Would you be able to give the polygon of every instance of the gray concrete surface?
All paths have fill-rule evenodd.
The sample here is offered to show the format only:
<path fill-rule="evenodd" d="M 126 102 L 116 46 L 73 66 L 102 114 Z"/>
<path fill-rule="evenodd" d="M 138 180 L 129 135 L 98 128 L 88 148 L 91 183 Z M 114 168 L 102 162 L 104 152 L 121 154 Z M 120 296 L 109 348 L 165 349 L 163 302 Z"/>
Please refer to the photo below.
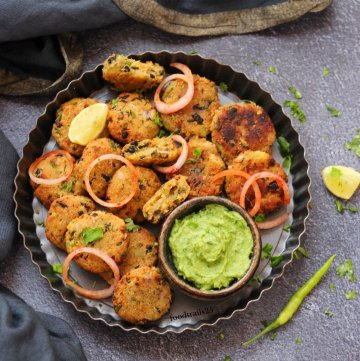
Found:
<path fill-rule="evenodd" d="M 335 271 L 341 260 L 351 258 L 360 275 L 360 214 L 339 213 L 335 210 L 333 198 L 322 185 L 320 170 L 328 164 L 343 164 L 360 169 L 360 160 L 354 153 L 344 150 L 344 142 L 351 140 L 360 125 L 359 95 L 360 71 L 360 8 L 358 0 L 350 0 L 345 2 L 337 1 L 323 13 L 308 15 L 298 21 L 256 34 L 196 39 L 170 35 L 130 20 L 122 24 L 82 34 L 85 53 L 84 71 L 92 68 L 113 52 L 139 52 L 167 49 L 171 51 L 196 49 L 203 56 L 216 58 L 247 74 L 273 95 L 278 103 L 291 98 L 287 86 L 292 85 L 302 92 L 303 98 L 300 102 L 308 120 L 302 125 L 294 119 L 294 126 L 299 131 L 311 168 L 313 205 L 308 223 L 307 240 L 303 246 L 309 251 L 309 257 L 295 261 L 286 269 L 283 278 L 277 281 L 271 291 L 265 293 L 260 301 L 251 305 L 246 312 L 236 314 L 233 318 L 214 327 L 206 327 L 194 333 L 168 334 L 163 336 L 128 333 L 118 329 L 112 329 L 75 311 L 72 306 L 63 302 L 59 295 L 51 290 L 46 280 L 41 278 L 35 265 L 31 263 L 29 254 L 18 241 L 8 259 L 0 265 L 0 280 L 36 309 L 58 316 L 70 323 L 81 340 L 89 361 L 106 360 L 221 360 L 228 354 L 232 360 L 327 360 L 360 360 L 359 315 L 360 296 L 354 301 L 346 301 L 344 293 L 349 290 L 359 290 L 359 282 L 353 283 L 337 278 Z M 333 253 L 338 254 L 335 263 L 324 280 L 306 300 L 291 322 L 280 329 L 277 338 L 273 341 L 266 337 L 245 348 L 240 347 L 241 343 L 259 331 L 261 320 L 274 318 L 297 288 Z M 28 134 L 49 98 L 2 98 L 0 100 L 0 126 L 19 151 L 26 142 Z M 330 117 L 324 104 L 340 108 L 343 114 L 337 118 Z M 351 201 L 360 208 L 360 191 Z M 268 72 L 268 66 L 275 66 L 279 74 L 273 75 Z M 323 78 L 322 71 L 325 66 L 331 70 L 331 74 Z M 323 312 L 329 306 L 334 314 L 332 318 Z M 335 283 L 335 293 L 329 293 L 330 281 Z M 225 340 L 219 341 L 216 336 L 220 332 L 224 332 Z M 255 66 L 252 60 L 261 60 L 262 66 Z M 296 338 L 302 338 L 301 346 L 295 343 Z"/>

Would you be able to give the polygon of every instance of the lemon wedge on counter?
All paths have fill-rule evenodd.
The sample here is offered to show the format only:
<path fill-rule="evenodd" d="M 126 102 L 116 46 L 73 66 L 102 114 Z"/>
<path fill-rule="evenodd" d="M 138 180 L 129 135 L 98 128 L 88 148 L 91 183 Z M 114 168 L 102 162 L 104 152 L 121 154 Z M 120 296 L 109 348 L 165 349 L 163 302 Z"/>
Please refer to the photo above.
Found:
<path fill-rule="evenodd" d="M 354 169 L 350 167 L 340 166 L 335 165 L 326 167 L 322 170 L 322 174 L 324 183 L 327 189 L 336 196 L 340 198 L 348 200 L 354 194 L 360 183 L 360 173 Z"/>
<path fill-rule="evenodd" d="M 103 103 L 96 103 L 82 110 L 72 121 L 69 128 L 68 136 L 71 142 L 84 146 L 99 136 L 105 127 L 108 109 L 107 105 Z"/>

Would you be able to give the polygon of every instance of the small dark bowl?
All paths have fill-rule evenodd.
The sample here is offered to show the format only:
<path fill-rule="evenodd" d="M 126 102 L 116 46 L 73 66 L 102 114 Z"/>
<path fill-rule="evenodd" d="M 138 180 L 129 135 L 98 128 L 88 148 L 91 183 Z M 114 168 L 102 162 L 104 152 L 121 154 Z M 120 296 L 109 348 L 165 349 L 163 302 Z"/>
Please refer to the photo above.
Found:
<path fill-rule="evenodd" d="M 262 246 L 259 232 L 253 219 L 243 208 L 229 200 L 224 198 L 213 196 L 207 196 L 192 199 L 178 206 L 167 218 L 163 224 L 159 238 L 159 253 L 160 267 L 171 284 L 187 295 L 200 300 L 217 300 L 232 295 L 241 289 L 251 278 L 255 272 L 259 264 Z M 178 275 L 172 259 L 171 251 L 168 246 L 168 238 L 172 228 L 176 219 L 181 219 L 187 215 L 198 211 L 208 204 L 218 204 L 224 206 L 230 210 L 238 212 L 246 221 L 251 231 L 254 243 L 252 260 L 249 268 L 245 274 L 239 279 L 231 283 L 228 287 L 218 290 L 207 291 L 198 289 L 194 285 Z"/>

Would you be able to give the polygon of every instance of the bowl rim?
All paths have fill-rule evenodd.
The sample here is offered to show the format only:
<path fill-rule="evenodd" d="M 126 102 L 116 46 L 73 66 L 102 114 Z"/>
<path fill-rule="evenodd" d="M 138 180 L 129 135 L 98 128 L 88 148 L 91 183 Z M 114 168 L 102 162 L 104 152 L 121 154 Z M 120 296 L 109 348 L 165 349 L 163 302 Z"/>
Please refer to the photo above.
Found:
<path fill-rule="evenodd" d="M 260 234 L 255 222 L 246 210 L 230 200 L 220 196 L 205 196 L 194 198 L 186 201 L 174 209 L 167 217 L 162 226 L 159 237 L 159 263 L 162 270 L 168 280 L 181 291 L 187 295 L 194 298 L 204 300 L 216 300 L 230 296 L 237 292 L 244 287 L 254 274 L 259 264 L 260 260 L 262 246 Z M 244 275 L 237 280 L 232 282 L 230 286 L 217 290 L 201 290 L 177 274 L 175 266 L 171 263 L 171 252 L 168 246 L 168 239 L 176 219 L 180 219 L 188 215 L 199 211 L 209 204 L 218 204 L 223 206 L 230 210 L 238 213 L 243 217 L 251 231 L 253 242 L 253 253 L 250 265 Z"/>

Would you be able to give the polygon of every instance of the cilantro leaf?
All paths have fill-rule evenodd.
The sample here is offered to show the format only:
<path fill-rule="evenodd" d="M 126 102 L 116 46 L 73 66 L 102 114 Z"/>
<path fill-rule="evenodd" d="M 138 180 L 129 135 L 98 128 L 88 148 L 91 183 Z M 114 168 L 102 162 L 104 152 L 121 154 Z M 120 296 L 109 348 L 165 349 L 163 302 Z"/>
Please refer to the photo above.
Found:
<path fill-rule="evenodd" d="M 357 296 L 357 291 L 347 291 L 345 294 L 346 299 L 349 300 L 354 300 Z"/>
<path fill-rule="evenodd" d="M 276 68 L 273 66 L 269 66 L 268 70 L 271 74 L 275 75 L 273 74 L 276 74 Z"/>
<path fill-rule="evenodd" d="M 74 184 L 75 184 L 75 179 L 72 180 L 68 182 L 70 183 L 63 183 L 60 187 L 61 190 L 65 190 L 70 193 L 71 192 L 72 192 Z"/>
<path fill-rule="evenodd" d="M 263 63 L 259 60 L 253 60 L 252 63 L 257 66 L 259 66 Z"/>
<path fill-rule="evenodd" d="M 354 213 L 358 212 L 358 208 L 355 206 L 351 204 L 349 204 L 347 208 L 347 210 L 351 211 L 350 212 Z"/>
<path fill-rule="evenodd" d="M 289 155 L 284 158 L 282 163 L 282 167 L 288 170 L 292 169 L 291 168 L 292 160 L 292 155 Z"/>
<path fill-rule="evenodd" d="M 41 220 L 39 220 L 35 223 L 40 226 L 44 226 L 44 222 Z"/>
<path fill-rule="evenodd" d="M 261 254 L 261 260 L 263 260 L 269 258 L 271 256 L 271 252 L 273 248 L 273 245 L 269 243 L 267 243 L 263 246 Z"/>
<path fill-rule="evenodd" d="M 188 54 L 189 55 L 197 55 L 198 53 L 199 52 L 193 49 L 189 51 Z"/>
<path fill-rule="evenodd" d="M 295 100 L 286 100 L 283 102 L 283 106 L 291 109 L 291 115 L 295 118 L 296 118 L 302 123 L 306 121 L 306 117 L 302 110 L 301 109 L 297 101 Z"/>
<path fill-rule="evenodd" d="M 193 152 L 193 156 L 197 159 L 199 159 L 201 157 L 202 153 L 202 149 L 200 148 L 194 148 L 192 154 Z"/>
<path fill-rule="evenodd" d="M 303 247 L 299 246 L 297 250 L 301 253 L 303 257 L 308 257 L 309 255 L 308 251 L 306 251 Z"/>
<path fill-rule="evenodd" d="M 157 137 L 160 138 L 166 135 L 166 133 L 165 129 L 160 129 L 159 133 L 158 133 Z"/>
<path fill-rule="evenodd" d="M 327 307 L 324 312 L 326 316 L 327 315 L 329 317 L 333 317 L 334 314 L 333 313 L 330 309 L 331 308 Z"/>
<path fill-rule="evenodd" d="M 338 109 L 330 106 L 328 105 L 326 105 L 326 108 L 332 117 L 337 117 L 341 115 L 342 114 L 341 110 Z"/>
<path fill-rule="evenodd" d="M 52 265 L 52 269 L 54 273 L 62 274 L 62 263 L 56 263 Z"/>
<path fill-rule="evenodd" d="M 274 341 L 277 337 L 278 336 L 278 332 L 272 332 L 270 335 L 270 340 Z"/>
<path fill-rule="evenodd" d="M 339 278 L 346 277 L 349 281 L 356 282 L 357 278 L 356 279 L 354 267 L 352 262 L 349 258 L 347 261 L 348 262 L 341 262 L 339 266 L 337 267 L 336 272 Z"/>
<path fill-rule="evenodd" d="M 225 92 L 226 94 L 228 91 L 228 85 L 226 83 L 222 82 L 219 84 L 219 86 L 221 91 Z"/>
<path fill-rule="evenodd" d="M 83 239 L 82 244 L 85 246 L 98 240 L 102 239 L 104 235 L 103 231 L 101 227 L 96 227 L 92 228 L 86 227 L 82 232 L 82 237 Z"/>
<path fill-rule="evenodd" d="M 277 256 L 275 256 L 271 257 L 271 267 L 274 268 L 282 262 L 283 258 L 283 256 L 281 255 Z"/>
<path fill-rule="evenodd" d="M 224 340 L 225 337 L 224 332 L 220 331 L 222 332 L 220 332 L 217 334 L 217 338 L 220 340 Z"/>
<path fill-rule="evenodd" d="M 256 222 L 261 222 L 265 220 L 265 215 L 261 213 L 257 213 L 259 214 L 256 214 L 255 218 L 254 218 Z"/>
<path fill-rule="evenodd" d="M 295 341 L 296 346 L 297 345 L 301 345 L 302 341 L 301 338 L 296 338 Z"/>
<path fill-rule="evenodd" d="M 136 225 L 131 218 L 127 218 L 126 220 L 125 218 L 126 230 L 129 232 L 135 232 L 139 231 L 140 227 L 141 226 Z"/>
<path fill-rule="evenodd" d="M 281 155 L 284 157 L 285 157 L 291 154 L 290 151 L 290 144 L 286 139 L 284 136 L 280 136 L 277 138 L 279 150 Z"/>
<path fill-rule="evenodd" d="M 331 74 L 331 72 L 329 68 L 325 67 L 322 72 L 322 74 L 324 77 L 330 74 Z"/>
<path fill-rule="evenodd" d="M 229 357 L 228 355 L 224 357 L 223 361 L 232 361 L 230 355 Z"/>
<path fill-rule="evenodd" d="M 163 124 L 161 120 L 158 112 L 157 111 L 155 116 L 152 120 L 153 123 L 161 128 L 162 126 L 163 128 Z"/>
<path fill-rule="evenodd" d="M 336 199 L 335 200 L 335 205 L 336 209 L 339 213 L 343 213 L 345 209 L 344 205 L 343 204 L 340 200 Z"/>
<path fill-rule="evenodd" d="M 351 142 L 349 142 L 345 143 L 345 149 L 348 150 L 353 151 L 359 158 L 360 156 L 360 129 L 358 129 L 356 134 Z"/>
<path fill-rule="evenodd" d="M 293 94 L 296 99 L 302 99 L 302 94 L 292 86 L 289 86 L 288 88 L 291 93 Z"/>
<path fill-rule="evenodd" d="M 291 225 L 289 224 L 287 224 L 283 226 L 283 230 L 287 232 L 290 232 Z"/>
<path fill-rule="evenodd" d="M 333 282 L 331 284 L 330 282 L 329 289 L 332 294 L 333 293 L 335 289 L 335 286 Z"/>

